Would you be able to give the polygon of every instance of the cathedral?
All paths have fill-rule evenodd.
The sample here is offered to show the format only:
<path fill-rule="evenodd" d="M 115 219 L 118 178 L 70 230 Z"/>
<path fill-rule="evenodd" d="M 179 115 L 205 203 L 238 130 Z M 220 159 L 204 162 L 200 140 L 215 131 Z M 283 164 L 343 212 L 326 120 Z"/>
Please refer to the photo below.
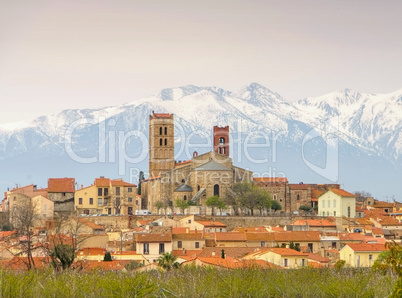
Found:
<path fill-rule="evenodd" d="M 229 126 L 221 127 L 213 126 L 213 146 L 212 151 L 199 155 L 195 151 L 191 159 L 183 162 L 176 162 L 174 158 L 174 115 L 166 113 L 152 113 L 149 118 L 149 178 L 142 181 L 141 188 L 142 209 L 147 209 L 154 213 L 156 212 L 155 203 L 159 201 L 163 202 L 171 206 L 177 200 L 191 201 L 199 205 L 203 206 L 208 197 L 216 195 L 224 198 L 234 183 L 244 181 L 252 181 L 253 172 L 234 166 L 232 160 L 229 156 Z"/>

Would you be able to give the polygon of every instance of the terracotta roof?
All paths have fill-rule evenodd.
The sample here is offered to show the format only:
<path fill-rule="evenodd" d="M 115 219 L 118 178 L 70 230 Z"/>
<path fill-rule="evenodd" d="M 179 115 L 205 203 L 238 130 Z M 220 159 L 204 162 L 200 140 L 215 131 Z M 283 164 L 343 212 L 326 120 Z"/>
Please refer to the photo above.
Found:
<path fill-rule="evenodd" d="M 293 249 L 287 248 L 265 248 L 249 254 L 247 257 L 251 257 L 250 258 L 254 256 L 263 255 L 267 253 L 272 252 L 282 256 L 308 256 L 308 254 L 297 251 Z"/>
<path fill-rule="evenodd" d="M 152 116 L 159 118 L 169 118 L 174 114 L 166 113 L 155 113 L 153 112 Z"/>
<path fill-rule="evenodd" d="M 402 224 L 396 219 L 392 217 L 388 216 L 381 215 L 375 214 L 376 215 L 371 215 L 370 218 L 375 221 L 382 226 L 402 226 Z"/>
<path fill-rule="evenodd" d="M 222 249 L 223 249 L 227 257 L 228 256 L 234 258 L 238 258 L 242 257 L 247 254 L 255 251 L 255 248 L 251 247 L 225 247 L 221 248 L 215 247 L 207 247 L 203 249 L 199 255 L 201 257 L 211 257 L 214 251 L 216 256 L 220 256 Z"/>
<path fill-rule="evenodd" d="M 87 226 L 93 229 L 94 230 L 103 230 L 105 229 L 104 226 L 96 224 L 93 222 L 86 219 L 80 218 L 82 219 L 78 219 L 78 221 Z"/>
<path fill-rule="evenodd" d="M 160 175 L 158 176 L 151 177 L 143 180 L 141 181 L 143 182 L 150 181 L 154 180 L 159 179 L 163 176 Z"/>
<path fill-rule="evenodd" d="M 204 226 L 205 227 L 226 227 L 226 225 L 220 222 L 216 221 L 200 221 L 196 220 L 198 221 L 194 221 Z"/>
<path fill-rule="evenodd" d="M 384 233 L 382 229 L 381 228 L 373 227 L 371 228 L 372 234 L 384 235 Z"/>
<path fill-rule="evenodd" d="M 85 247 L 87 248 L 83 248 L 77 252 L 77 255 L 80 256 L 88 256 L 99 255 L 103 255 L 108 251 L 104 248 L 96 247 Z"/>
<path fill-rule="evenodd" d="M 101 261 L 101 262 L 94 260 L 87 260 L 83 261 L 77 261 L 72 264 L 71 268 L 82 270 L 87 272 L 90 271 L 92 272 L 95 268 L 97 270 L 110 271 L 116 271 L 123 270 L 125 265 L 133 261 L 131 260 L 123 260 Z"/>
<path fill-rule="evenodd" d="M 346 191 L 342 189 L 338 189 L 330 188 L 329 190 L 338 195 L 344 197 L 355 197 L 355 195 Z"/>
<path fill-rule="evenodd" d="M 12 259 L 8 260 L 0 260 L 0 268 L 8 270 L 16 270 L 20 271 L 23 270 L 27 270 L 26 259 L 26 257 L 13 257 Z M 51 261 L 50 257 L 33 257 L 33 260 L 35 264 L 35 268 L 38 269 L 43 269 L 49 267 L 49 265 Z"/>
<path fill-rule="evenodd" d="M 188 164 L 192 161 L 190 160 L 186 160 L 188 161 L 185 161 L 178 163 L 175 164 L 175 168 L 177 166 Z"/>
<path fill-rule="evenodd" d="M 220 233 L 215 233 L 215 240 L 218 241 L 224 241 L 243 242 L 247 241 L 247 238 L 245 233 L 235 232 L 224 232 Z"/>
<path fill-rule="evenodd" d="M 139 233 L 141 234 L 136 234 L 136 242 L 142 243 L 147 242 L 171 242 L 172 240 L 172 234 L 170 233 Z"/>
<path fill-rule="evenodd" d="M 329 263 L 330 261 L 330 259 L 328 258 L 326 258 L 314 253 L 308 253 L 308 259 L 311 260 L 322 263 Z"/>
<path fill-rule="evenodd" d="M 349 246 L 353 251 L 370 252 L 376 252 L 388 250 L 385 246 L 384 244 L 377 244 L 359 243 L 350 243 L 346 245 Z"/>
<path fill-rule="evenodd" d="M 172 239 L 175 240 L 203 240 L 203 233 L 199 232 L 200 233 L 186 233 L 176 234 L 172 234 Z"/>
<path fill-rule="evenodd" d="M 311 194 L 312 200 L 313 198 L 315 199 L 319 198 L 317 197 L 320 196 L 323 192 L 324 194 L 324 191 L 320 191 L 315 189 L 312 189 Z"/>
<path fill-rule="evenodd" d="M 8 237 L 16 233 L 15 229 L 14 231 L 4 231 L 0 232 L 0 238 Z"/>
<path fill-rule="evenodd" d="M 327 220 L 316 220 L 308 219 L 306 220 L 297 220 L 292 224 L 295 225 L 307 225 L 307 224 L 311 227 L 336 227 L 336 224 Z"/>
<path fill-rule="evenodd" d="M 289 188 L 295 190 L 305 190 L 309 188 L 310 186 L 307 184 L 289 184 Z"/>
<path fill-rule="evenodd" d="M 179 250 L 174 250 L 172 251 L 174 256 L 183 257 L 183 256 L 193 258 L 197 257 L 202 251 L 203 250 L 193 250 L 181 249 Z"/>
<path fill-rule="evenodd" d="M 48 181 L 48 192 L 59 192 L 63 193 L 64 192 L 68 193 L 75 192 L 75 178 L 49 178 Z"/>
<path fill-rule="evenodd" d="M 137 185 L 135 184 L 130 183 L 126 182 L 121 179 L 114 179 L 116 180 L 111 180 L 111 182 L 112 186 L 116 186 L 131 187 L 137 187 Z"/>
<path fill-rule="evenodd" d="M 238 227 L 233 230 L 234 231 L 245 233 L 245 232 L 250 233 L 257 233 L 266 232 L 268 231 L 266 227 L 264 226 L 257 226 L 255 227 L 248 227 L 244 228 L 242 227 Z"/>
<path fill-rule="evenodd" d="M 229 257 L 225 257 L 227 258 L 223 259 L 220 257 L 207 257 L 209 258 L 202 257 L 198 257 L 197 259 L 206 264 L 232 269 L 238 268 L 259 267 L 268 269 L 271 268 L 278 268 L 279 266 L 273 264 L 262 260 L 239 260 Z"/>
<path fill-rule="evenodd" d="M 363 241 L 364 237 L 364 235 L 359 233 L 340 233 L 338 236 L 341 241 Z"/>
<path fill-rule="evenodd" d="M 271 232 L 265 232 L 263 233 L 246 233 L 247 242 L 248 241 L 275 241 L 275 233 Z"/>
<path fill-rule="evenodd" d="M 261 183 L 284 183 L 288 182 L 287 178 L 285 177 L 254 177 L 253 180 L 254 182 Z"/>
<path fill-rule="evenodd" d="M 95 185 L 99 187 L 110 187 L 111 180 L 108 178 L 96 178 L 95 181 Z"/>
<path fill-rule="evenodd" d="M 375 201 L 373 207 L 376 208 L 393 208 L 394 204 L 389 202 L 381 201 Z"/>
<path fill-rule="evenodd" d="M 284 232 L 275 232 L 275 240 L 279 242 L 291 242 L 289 241 L 297 242 L 318 241 L 320 241 L 320 236 L 318 231 L 286 231 Z"/>

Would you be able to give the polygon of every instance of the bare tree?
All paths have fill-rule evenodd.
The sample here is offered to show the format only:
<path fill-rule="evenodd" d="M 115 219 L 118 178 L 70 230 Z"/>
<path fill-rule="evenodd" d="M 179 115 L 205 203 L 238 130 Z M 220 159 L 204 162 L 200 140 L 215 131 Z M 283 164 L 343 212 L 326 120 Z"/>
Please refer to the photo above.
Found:
<path fill-rule="evenodd" d="M 24 251 L 27 255 L 27 259 L 28 260 L 24 261 L 26 265 L 28 270 L 34 269 L 35 265 L 34 260 L 32 254 L 32 238 L 35 221 L 40 218 L 36 212 L 36 206 L 31 197 L 26 197 L 26 199 L 22 200 L 13 206 L 12 215 L 11 219 L 14 226 L 17 230 L 19 236 L 24 238 Z"/>

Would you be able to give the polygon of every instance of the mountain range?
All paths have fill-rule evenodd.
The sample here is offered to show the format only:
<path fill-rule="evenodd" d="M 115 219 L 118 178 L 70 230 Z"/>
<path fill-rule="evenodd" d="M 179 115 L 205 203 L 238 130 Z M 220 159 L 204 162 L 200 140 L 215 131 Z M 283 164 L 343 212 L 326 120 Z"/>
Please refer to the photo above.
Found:
<path fill-rule="evenodd" d="M 256 176 L 286 176 L 291 183 L 338 183 L 349 192 L 364 190 L 383 200 L 401 199 L 402 189 L 400 184 L 402 160 L 402 89 L 388 94 L 368 94 L 347 89 L 312 98 L 306 98 L 293 103 L 258 83 L 252 83 L 234 92 L 215 87 L 187 86 L 163 89 L 152 96 L 135 100 L 127 104 L 96 109 L 65 110 L 53 115 L 43 116 L 35 119 L 0 125 L 0 166 L 2 170 L 0 185 L 3 189 L 32 183 L 46 187 L 46 179 L 52 177 L 75 177 L 78 183 L 87 185 L 100 175 L 116 178 L 120 177 L 136 184 L 139 170 L 146 172 L 148 167 L 148 119 L 152 111 L 160 113 L 173 113 L 175 117 L 175 154 L 177 160 L 189 160 L 195 150 L 200 154 L 212 150 L 212 129 L 213 125 L 230 126 L 231 154 L 235 165 L 254 171 Z"/>

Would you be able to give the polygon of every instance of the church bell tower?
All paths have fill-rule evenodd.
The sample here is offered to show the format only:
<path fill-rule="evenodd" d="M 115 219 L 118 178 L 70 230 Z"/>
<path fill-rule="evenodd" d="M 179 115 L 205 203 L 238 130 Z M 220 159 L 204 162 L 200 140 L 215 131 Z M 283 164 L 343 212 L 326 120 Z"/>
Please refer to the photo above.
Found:
<path fill-rule="evenodd" d="M 161 173 L 169 171 L 173 169 L 175 164 L 174 157 L 174 115 L 167 113 L 154 113 L 154 110 L 149 118 L 149 173 L 150 177 L 159 176 Z"/>

